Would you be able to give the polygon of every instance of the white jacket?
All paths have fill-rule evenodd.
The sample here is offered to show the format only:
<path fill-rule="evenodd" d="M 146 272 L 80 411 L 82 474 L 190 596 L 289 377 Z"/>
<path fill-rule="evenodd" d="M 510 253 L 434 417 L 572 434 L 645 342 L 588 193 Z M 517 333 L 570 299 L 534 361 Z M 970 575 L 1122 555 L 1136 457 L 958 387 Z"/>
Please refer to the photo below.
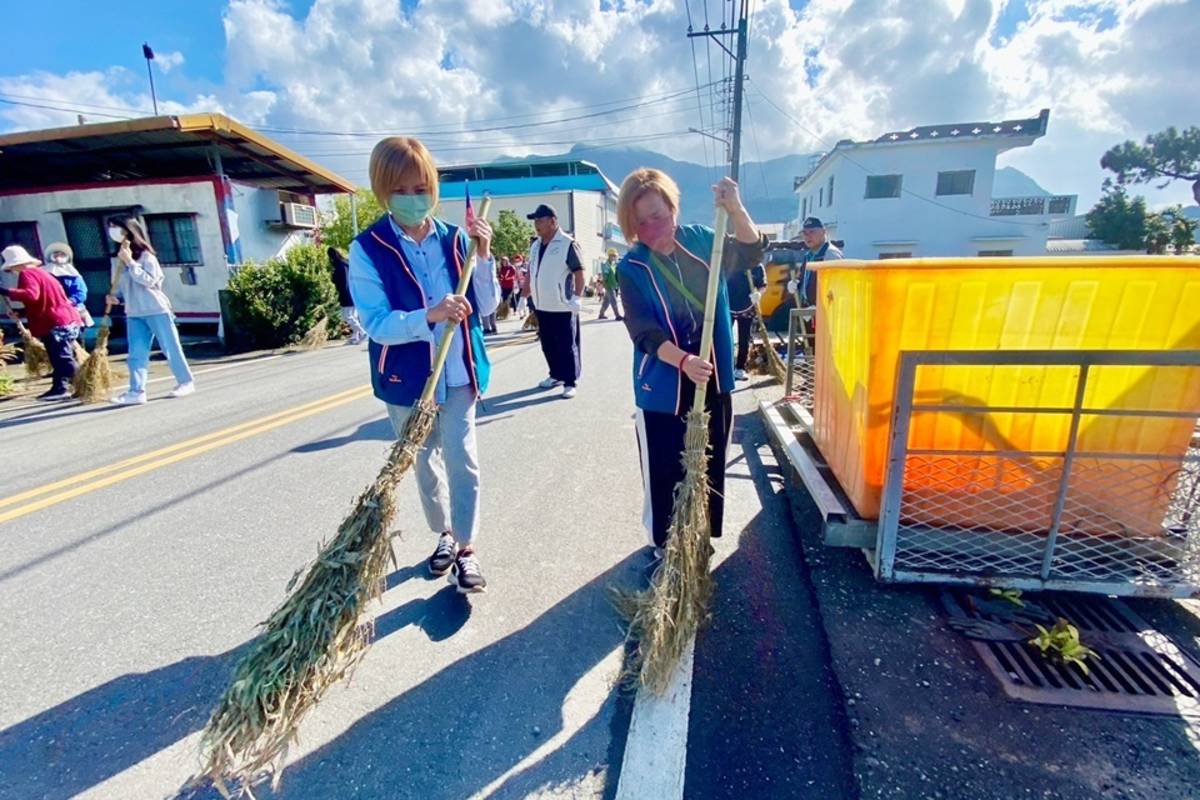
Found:
<path fill-rule="evenodd" d="M 568 302 L 574 294 L 574 279 L 567 263 L 567 257 L 574 240 L 560 229 L 547 245 L 545 253 L 539 261 L 538 257 L 541 245 L 541 238 L 535 239 L 530 248 L 529 259 L 531 292 L 536 309 L 540 311 L 564 312 L 573 310 Z"/>

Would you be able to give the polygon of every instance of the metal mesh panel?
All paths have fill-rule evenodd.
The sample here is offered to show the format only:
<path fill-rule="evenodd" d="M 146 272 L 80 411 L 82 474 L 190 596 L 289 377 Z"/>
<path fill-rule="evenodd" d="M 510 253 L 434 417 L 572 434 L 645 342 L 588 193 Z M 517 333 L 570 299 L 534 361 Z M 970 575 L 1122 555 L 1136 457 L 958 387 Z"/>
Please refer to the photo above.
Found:
<path fill-rule="evenodd" d="M 814 309 L 803 309 L 798 311 L 793 311 L 790 319 L 788 348 L 784 356 L 788 370 L 785 391 L 789 398 L 811 414 L 813 412 L 816 388 L 816 375 L 815 326 L 813 322 Z"/>
<path fill-rule="evenodd" d="M 1196 424 L 1200 399 L 1186 387 L 1200 375 L 1200 353 L 1000 352 L 992 353 L 908 353 L 902 359 L 881 517 L 877 573 L 881 579 L 1012 586 L 1026 589 L 1061 588 L 1117 594 L 1184 595 L 1200 589 L 1200 438 Z M 989 407 L 981 401 L 913 404 L 918 366 L 950 372 L 950 365 L 1058 365 L 1077 363 L 1073 409 L 1058 405 Z M 1093 408 L 1083 402 L 1098 395 L 1088 387 L 1088 377 L 1116 364 L 1143 367 L 1137 384 Z M 1132 408 L 1131 397 L 1148 385 L 1184 386 L 1176 395 L 1159 394 L 1149 408 Z M 976 428 L 1020 432 L 1034 438 L 982 443 L 963 419 L 980 423 Z M 1037 420 L 1049 421 L 1070 420 L 1066 439 L 1043 435 L 1035 447 Z M 1041 425 L 1042 434 L 1063 426 Z"/>

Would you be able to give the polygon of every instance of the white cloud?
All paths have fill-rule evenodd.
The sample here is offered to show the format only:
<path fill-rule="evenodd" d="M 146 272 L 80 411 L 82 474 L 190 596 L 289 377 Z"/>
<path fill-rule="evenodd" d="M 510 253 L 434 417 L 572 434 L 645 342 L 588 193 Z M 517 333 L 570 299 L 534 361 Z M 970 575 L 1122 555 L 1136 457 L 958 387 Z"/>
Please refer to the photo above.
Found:
<path fill-rule="evenodd" d="M 444 163 L 566 148 L 561 142 L 615 140 L 663 134 L 645 145 L 679 158 L 702 161 L 707 142 L 685 131 L 700 124 L 694 94 L 615 114 L 536 127 L 528 123 L 581 115 L 599 103 L 693 86 L 692 44 L 685 38 L 686 8 L 673 0 L 423 0 L 407 13 L 396 0 L 316 0 L 302 17 L 278 0 L 231 0 L 222 12 L 227 50 L 223 85 L 211 95 L 160 106 L 184 109 L 217 106 L 256 126 L 373 132 L 363 137 L 307 136 L 277 132 L 280 139 L 360 181 L 365 177 L 366 154 L 381 132 L 420 132 Z M 1054 191 L 1081 193 L 1083 205 L 1095 198 L 1103 176 L 1097 161 L 1107 146 L 1172 125 L 1183 126 L 1200 121 L 1200 102 L 1191 81 L 1193 44 L 1200 35 L 1200 0 L 1024 0 L 1027 14 L 1015 28 L 1001 30 L 1005 0 L 811 0 L 798 11 L 789 0 L 756 0 L 750 54 L 750 96 L 763 158 L 827 148 L 841 138 L 864 138 L 912 125 L 1034 115 L 1043 107 L 1051 108 L 1050 134 L 1034 145 L 1003 156 Z M 116 69 L 58 76 L 39 73 L 0 78 L 0 93 L 54 96 L 60 105 L 82 103 L 147 108 L 149 99 L 134 75 Z M 71 115 L 40 109 L 0 106 L 0 125 L 16 128 L 58 123 Z M 699 80 L 708 81 L 708 53 L 720 79 L 722 51 L 698 38 Z M 1158 193 L 1146 187 L 1153 201 L 1190 196 L 1185 186 Z M 799 126 L 768 109 L 761 92 L 804 123 Z M 704 0 L 690 0 L 693 23 L 703 27 Z M 175 72 L 186 72 L 182 54 L 172 53 L 168 57 Z M 729 4 L 713 1 L 708 12 L 715 15 Z M 703 96 L 705 125 L 710 113 L 707 91 Z M 465 126 L 506 129 L 463 132 Z M 747 145 L 746 158 L 760 155 Z"/>
<path fill-rule="evenodd" d="M 182 53 L 178 51 L 173 51 L 164 53 L 155 53 L 155 63 L 161 68 L 163 72 L 168 72 L 184 63 L 185 59 Z"/>

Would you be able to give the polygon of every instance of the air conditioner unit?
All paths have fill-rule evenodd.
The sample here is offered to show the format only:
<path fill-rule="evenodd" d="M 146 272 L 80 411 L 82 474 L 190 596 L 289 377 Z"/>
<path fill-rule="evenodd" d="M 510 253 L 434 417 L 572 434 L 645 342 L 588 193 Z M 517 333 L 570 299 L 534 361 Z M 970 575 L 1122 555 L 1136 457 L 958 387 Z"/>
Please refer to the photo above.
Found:
<path fill-rule="evenodd" d="M 312 229 L 318 227 L 318 214 L 315 206 L 296 203 L 281 203 L 283 224 L 288 227 Z"/>

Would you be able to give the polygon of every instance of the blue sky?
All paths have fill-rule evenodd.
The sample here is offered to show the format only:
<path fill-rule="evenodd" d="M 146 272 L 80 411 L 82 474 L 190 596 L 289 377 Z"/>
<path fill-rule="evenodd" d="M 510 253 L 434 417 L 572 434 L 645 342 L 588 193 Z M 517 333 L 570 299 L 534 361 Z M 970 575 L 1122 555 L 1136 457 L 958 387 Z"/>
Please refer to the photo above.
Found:
<path fill-rule="evenodd" d="M 65 112 L 0 103 L 0 130 L 70 124 L 80 109 L 98 121 L 101 114 L 150 107 L 141 44 L 148 41 L 161 58 L 154 74 L 164 111 L 221 110 L 259 127 L 355 131 L 453 129 L 432 149 L 444 162 L 482 160 L 506 153 L 566 151 L 572 142 L 622 141 L 698 162 L 717 158 L 705 139 L 687 134 L 688 127 L 719 128 L 721 115 L 709 93 L 656 105 L 654 113 L 543 125 L 534 132 L 471 133 L 475 121 L 522 114 L 555 123 L 555 111 L 662 93 L 707 80 L 705 47 L 697 46 L 700 61 L 694 68 L 681 0 L 419 0 L 167 0 L 106 4 L 81 0 L 52 0 L 53 14 L 38 2 L 7 3 L 4 16 L 8 31 L 41 32 L 10 36 L 0 74 L 0 98 L 60 106 Z M 1200 37 L 1199 0 L 756 0 L 749 67 L 753 88 L 806 124 L 800 128 L 759 100 L 755 108 L 763 158 L 822 150 L 842 138 L 871 139 L 885 131 L 932 123 L 1034 116 L 1043 106 L 1051 109 L 1050 134 L 1036 145 L 1003 155 L 1001 163 L 1019 167 L 1052 191 L 1079 193 L 1082 206 L 1095 200 L 1103 174 L 1096 163 L 1107 146 L 1167 127 L 1200 123 L 1200 96 L 1182 76 L 1195 73 L 1191 56 Z M 361 181 L 370 139 L 276 133 L 282 141 Z M 1178 185 L 1162 192 L 1144 186 L 1151 203 L 1186 202 L 1191 194 Z M 708 0 L 713 17 L 728 0 Z M 697 18 L 706 0 L 689 0 Z"/>

